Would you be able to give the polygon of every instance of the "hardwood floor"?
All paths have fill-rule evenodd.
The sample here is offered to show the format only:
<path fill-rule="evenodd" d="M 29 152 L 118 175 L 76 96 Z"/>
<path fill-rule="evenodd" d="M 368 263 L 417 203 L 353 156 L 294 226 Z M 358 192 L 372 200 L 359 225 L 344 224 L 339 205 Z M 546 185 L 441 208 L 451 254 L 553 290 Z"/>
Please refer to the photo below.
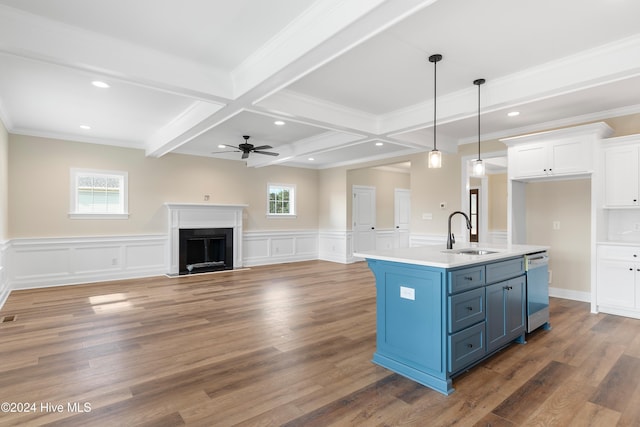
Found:
<path fill-rule="evenodd" d="M 454 426 L 640 426 L 640 320 L 590 313 L 588 304 L 560 299 L 551 299 L 552 330 L 530 334 L 526 345 L 514 344 L 454 380 L 455 393 L 447 397 L 377 366 L 370 361 L 375 349 L 375 288 L 373 276 L 364 263 L 346 265 L 317 261 L 251 268 L 241 271 L 173 278 L 162 277 L 13 292 L 0 313 L 0 379 L 0 402 L 15 402 L 9 409 L 19 412 L 0 411 L 0 425 L 103 426 L 127 425 L 170 426 L 178 425 L 211 426 Z"/>

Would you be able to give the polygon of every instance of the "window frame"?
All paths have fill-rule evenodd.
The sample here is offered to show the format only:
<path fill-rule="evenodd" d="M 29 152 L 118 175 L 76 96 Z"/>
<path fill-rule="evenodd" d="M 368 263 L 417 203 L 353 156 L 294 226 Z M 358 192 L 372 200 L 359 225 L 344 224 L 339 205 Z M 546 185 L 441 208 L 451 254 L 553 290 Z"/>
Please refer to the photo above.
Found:
<path fill-rule="evenodd" d="M 128 173 L 124 171 L 77 168 L 70 168 L 70 197 L 69 218 L 74 219 L 129 219 L 128 204 Z M 118 178 L 121 182 L 121 211 L 115 212 L 81 212 L 78 210 L 79 206 L 78 190 L 78 177 L 87 175 L 111 178 Z"/>
<path fill-rule="evenodd" d="M 297 190 L 295 184 L 267 183 L 267 187 L 266 214 L 268 218 L 297 218 L 297 209 L 296 202 L 297 196 L 296 194 Z M 274 188 L 289 189 L 289 199 L 290 213 L 274 213 L 270 212 L 270 207 L 271 201 L 270 197 L 271 193 L 271 189 Z"/>

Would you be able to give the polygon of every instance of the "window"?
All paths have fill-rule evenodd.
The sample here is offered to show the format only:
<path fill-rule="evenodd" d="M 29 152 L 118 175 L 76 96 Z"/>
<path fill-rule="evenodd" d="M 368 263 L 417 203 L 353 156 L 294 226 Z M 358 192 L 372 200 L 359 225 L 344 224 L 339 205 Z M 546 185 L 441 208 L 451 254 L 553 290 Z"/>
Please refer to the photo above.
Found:
<path fill-rule="evenodd" d="M 128 218 L 127 173 L 118 171 L 89 170 L 73 168 L 71 174 L 70 217 L 78 219 L 91 218 L 124 219 Z"/>
<path fill-rule="evenodd" d="M 295 205 L 295 186 L 287 184 L 268 184 L 268 216 L 295 216 L 296 212 Z"/>

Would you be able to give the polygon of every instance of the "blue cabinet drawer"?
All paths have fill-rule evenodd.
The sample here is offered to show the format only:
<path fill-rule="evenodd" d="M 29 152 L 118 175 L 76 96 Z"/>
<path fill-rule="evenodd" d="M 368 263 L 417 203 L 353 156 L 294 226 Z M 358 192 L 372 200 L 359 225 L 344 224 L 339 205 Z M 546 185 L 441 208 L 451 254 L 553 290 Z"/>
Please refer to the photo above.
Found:
<path fill-rule="evenodd" d="M 449 320 L 448 329 L 448 333 L 454 333 L 474 324 L 485 320 L 485 288 L 482 287 L 458 294 L 448 297 Z"/>
<path fill-rule="evenodd" d="M 485 266 L 476 266 L 457 270 L 453 270 L 448 273 L 449 293 L 457 293 L 482 286 L 485 284 Z"/>
<path fill-rule="evenodd" d="M 525 273 L 524 261 L 524 257 L 520 257 L 489 264 L 486 265 L 486 284 L 494 283 L 516 277 Z"/>
<path fill-rule="evenodd" d="M 485 322 L 481 323 L 449 336 L 448 341 L 449 354 L 448 367 L 449 372 L 455 373 L 467 366 L 479 360 L 486 355 L 485 328 Z"/>

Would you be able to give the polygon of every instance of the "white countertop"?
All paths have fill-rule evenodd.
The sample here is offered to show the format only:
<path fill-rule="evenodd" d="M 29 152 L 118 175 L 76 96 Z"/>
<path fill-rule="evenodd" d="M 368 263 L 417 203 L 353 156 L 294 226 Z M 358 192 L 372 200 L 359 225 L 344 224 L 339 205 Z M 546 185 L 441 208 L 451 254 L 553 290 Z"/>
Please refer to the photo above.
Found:
<path fill-rule="evenodd" d="M 549 246 L 529 245 L 508 245 L 486 244 L 474 244 L 472 245 L 454 245 L 454 250 L 447 250 L 444 245 L 433 245 L 417 247 L 356 252 L 352 255 L 356 257 L 386 261 L 442 268 L 451 268 L 488 262 L 548 250 Z M 461 249 L 484 249 L 496 252 L 490 254 L 478 255 L 460 254 L 452 252 Z"/>

